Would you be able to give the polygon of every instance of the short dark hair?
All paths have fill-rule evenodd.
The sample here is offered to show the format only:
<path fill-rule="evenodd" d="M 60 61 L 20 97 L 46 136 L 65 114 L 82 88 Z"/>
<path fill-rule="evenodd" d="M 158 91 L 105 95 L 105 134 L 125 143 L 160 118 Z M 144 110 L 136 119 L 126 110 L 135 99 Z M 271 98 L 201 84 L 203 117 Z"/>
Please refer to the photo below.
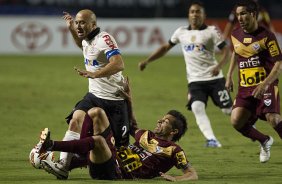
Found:
<path fill-rule="evenodd" d="M 178 133 L 173 136 L 172 141 L 176 142 L 176 141 L 180 140 L 180 139 L 185 133 L 188 129 L 188 127 L 186 119 L 184 115 L 178 111 L 176 110 L 170 110 L 167 114 L 174 116 L 176 120 L 172 122 L 172 127 L 173 129 L 177 129 L 178 131 Z"/>
<path fill-rule="evenodd" d="M 197 5 L 201 7 L 205 10 L 204 3 L 203 2 L 198 0 L 195 0 L 191 2 L 188 7 L 188 9 L 189 11 L 192 5 Z"/>
<path fill-rule="evenodd" d="M 257 18 L 258 14 L 258 5 L 255 1 L 251 0 L 240 0 L 236 3 L 235 7 L 237 10 L 237 7 L 242 6 L 246 7 L 246 10 L 251 13 L 255 13 Z"/>

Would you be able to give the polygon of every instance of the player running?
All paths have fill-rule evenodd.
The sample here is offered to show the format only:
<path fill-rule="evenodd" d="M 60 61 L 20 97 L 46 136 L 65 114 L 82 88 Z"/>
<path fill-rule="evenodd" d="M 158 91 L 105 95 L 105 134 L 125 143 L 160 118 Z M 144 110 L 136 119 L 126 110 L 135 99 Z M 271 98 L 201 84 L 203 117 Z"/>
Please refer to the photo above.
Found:
<path fill-rule="evenodd" d="M 150 63 L 165 55 L 167 52 L 177 44 L 180 43 L 185 60 L 188 84 L 188 99 L 187 108 L 192 111 L 195 116 L 199 128 L 206 139 L 206 147 L 220 147 L 222 146 L 214 134 L 211 125 L 210 120 L 206 113 L 205 109 L 208 101 L 208 97 L 211 97 L 215 105 L 219 107 L 224 114 L 230 115 L 231 111 L 232 101 L 230 94 L 225 88 L 225 79 L 221 69 L 227 60 L 228 50 L 219 30 L 214 26 L 207 26 L 204 22 L 206 16 L 204 6 L 201 2 L 194 1 L 189 7 L 188 12 L 189 26 L 184 26 L 177 29 L 170 39 L 168 43 L 164 44 L 149 57 L 146 60 L 139 63 L 139 67 L 141 71 Z M 215 47 L 222 51 L 222 57 L 219 64 L 215 58 Z M 173 67 L 173 62 L 171 62 L 171 66 Z"/>
<path fill-rule="evenodd" d="M 233 87 L 232 76 L 237 63 L 238 68 L 238 74 L 239 78 L 238 85 L 238 91 L 231 115 L 231 122 L 234 128 L 244 136 L 260 142 L 261 146 L 260 153 L 260 162 L 267 162 L 270 158 L 270 149 L 273 143 L 273 137 L 264 134 L 253 127 L 258 118 L 269 122 L 282 139 L 282 119 L 280 115 L 280 102 L 278 84 L 278 78 L 282 71 L 282 54 L 274 34 L 264 27 L 258 25 L 257 17 L 258 15 L 258 8 L 256 3 L 251 0 L 241 0 L 236 5 L 236 14 L 240 27 L 234 30 L 231 35 L 232 44 L 234 48 L 229 69 L 227 76 L 226 86 L 230 91 Z"/>

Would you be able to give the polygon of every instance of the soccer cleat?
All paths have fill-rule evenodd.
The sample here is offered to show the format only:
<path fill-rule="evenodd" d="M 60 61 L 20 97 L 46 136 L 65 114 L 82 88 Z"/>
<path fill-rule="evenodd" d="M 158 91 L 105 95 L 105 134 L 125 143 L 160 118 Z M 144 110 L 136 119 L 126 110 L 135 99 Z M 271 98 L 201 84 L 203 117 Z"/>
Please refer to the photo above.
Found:
<path fill-rule="evenodd" d="M 207 139 L 206 147 L 212 147 L 217 148 L 222 147 L 221 143 L 219 141 L 212 139 L 208 140 Z"/>
<path fill-rule="evenodd" d="M 59 162 L 61 161 L 55 162 L 48 160 L 42 160 L 41 162 L 43 167 L 45 171 L 51 174 L 52 174 L 58 178 L 56 179 L 62 180 L 66 180 L 68 178 L 69 172 L 65 169 L 64 165 Z"/>
<path fill-rule="evenodd" d="M 260 149 L 260 162 L 263 163 L 267 162 L 270 158 L 270 149 L 274 141 L 272 137 L 270 135 L 269 138 L 264 144 L 261 144 Z"/>
<path fill-rule="evenodd" d="M 53 141 L 51 140 L 50 139 L 50 132 L 48 128 L 45 128 L 42 132 L 41 130 L 40 140 L 38 144 L 37 145 L 38 149 L 39 147 L 39 153 L 42 153 L 47 151 L 51 151 L 51 149 L 53 145 Z"/>

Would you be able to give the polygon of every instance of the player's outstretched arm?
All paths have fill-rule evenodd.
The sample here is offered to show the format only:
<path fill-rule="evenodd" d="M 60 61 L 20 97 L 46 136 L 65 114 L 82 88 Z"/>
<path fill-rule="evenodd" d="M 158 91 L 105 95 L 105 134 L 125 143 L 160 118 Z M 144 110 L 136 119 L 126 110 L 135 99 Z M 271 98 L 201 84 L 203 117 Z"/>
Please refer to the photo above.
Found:
<path fill-rule="evenodd" d="M 188 169 L 183 170 L 183 175 L 179 176 L 172 176 L 165 173 L 160 173 L 160 176 L 166 180 L 171 181 L 179 181 L 194 180 L 198 180 L 198 176 L 196 170 L 194 168 L 190 167 L 186 168 Z"/>
<path fill-rule="evenodd" d="M 166 54 L 174 45 L 172 45 L 168 43 L 166 43 L 161 46 L 146 59 L 143 61 L 139 62 L 139 64 L 138 65 L 140 70 L 143 71 L 149 63 L 150 63 L 158 59 Z"/>
<path fill-rule="evenodd" d="M 67 12 L 63 12 L 63 17 L 62 17 L 66 22 L 66 24 L 71 33 L 74 40 L 77 46 L 82 49 L 82 39 L 79 38 L 75 29 L 74 25 L 74 21 L 72 16 Z"/>

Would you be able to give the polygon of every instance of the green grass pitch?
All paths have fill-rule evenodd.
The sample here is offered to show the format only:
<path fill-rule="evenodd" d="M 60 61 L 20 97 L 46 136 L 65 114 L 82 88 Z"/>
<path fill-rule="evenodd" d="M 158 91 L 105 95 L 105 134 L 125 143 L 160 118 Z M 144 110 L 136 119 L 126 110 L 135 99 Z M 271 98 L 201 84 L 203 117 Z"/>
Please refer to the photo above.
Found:
<path fill-rule="evenodd" d="M 29 163 L 28 156 L 31 149 L 38 141 L 39 132 L 45 127 L 50 127 L 52 139 L 61 140 L 67 128 L 64 118 L 71 110 L 77 101 L 81 99 L 88 89 L 87 80 L 77 75 L 73 69 L 74 65 L 84 69 L 82 56 L 19 56 L 1 55 L 0 60 L 0 121 L 1 125 L 0 132 L 0 183 L 12 184 L 17 183 L 23 184 L 36 183 L 42 184 L 57 183 L 113 183 L 109 181 L 94 181 L 90 179 L 87 169 L 76 169 L 71 172 L 68 181 L 59 181 L 42 170 L 36 170 Z M 204 148 L 205 141 L 196 124 L 193 114 L 185 108 L 186 102 L 187 84 L 185 74 L 185 66 L 182 56 L 168 56 L 149 65 L 144 72 L 138 71 L 137 63 L 146 56 L 123 56 L 126 66 L 124 74 L 130 77 L 134 103 L 134 108 L 140 127 L 153 129 L 158 119 L 171 109 L 176 109 L 184 113 L 189 123 L 189 130 L 179 143 L 184 149 L 193 166 L 198 172 L 199 180 L 188 183 L 207 184 L 239 184 L 247 183 L 266 184 L 282 183 L 282 142 L 274 130 L 266 122 L 258 121 L 257 128 L 268 134 L 272 135 L 275 141 L 271 151 L 271 160 L 264 164 L 259 163 L 259 145 L 243 137 L 231 127 L 229 117 L 224 115 L 210 102 L 208 103 L 207 112 L 211 120 L 214 132 L 223 145 L 221 149 Z M 129 183 L 166 183 L 163 179 L 157 178 L 152 180 L 125 181 Z M 176 169 L 172 169 L 169 173 L 176 175 L 182 173 Z M 117 183 L 124 183 L 124 181 L 113 181 Z"/>

